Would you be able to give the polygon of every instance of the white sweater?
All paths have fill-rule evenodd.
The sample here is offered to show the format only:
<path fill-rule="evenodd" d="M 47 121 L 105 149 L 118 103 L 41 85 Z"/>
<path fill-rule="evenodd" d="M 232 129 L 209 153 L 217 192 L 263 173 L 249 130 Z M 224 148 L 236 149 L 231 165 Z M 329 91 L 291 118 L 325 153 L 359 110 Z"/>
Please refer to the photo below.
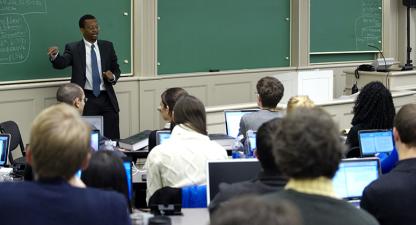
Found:
<path fill-rule="evenodd" d="M 147 194 L 146 198 L 148 203 L 150 197 L 159 189 L 166 186 L 175 187 L 182 187 L 192 185 L 206 184 L 207 162 L 211 160 L 222 160 L 227 159 L 227 154 L 225 149 L 215 142 L 210 140 L 208 136 L 198 133 L 183 125 L 177 125 L 173 130 L 170 138 L 162 144 L 155 147 L 149 154 L 146 161 L 145 166 L 147 170 Z"/>

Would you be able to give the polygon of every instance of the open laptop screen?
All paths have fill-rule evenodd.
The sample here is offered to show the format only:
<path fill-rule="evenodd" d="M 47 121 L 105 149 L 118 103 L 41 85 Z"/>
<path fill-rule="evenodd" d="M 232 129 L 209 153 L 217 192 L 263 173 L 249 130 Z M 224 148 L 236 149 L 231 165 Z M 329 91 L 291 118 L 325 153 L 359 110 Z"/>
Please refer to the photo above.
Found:
<path fill-rule="evenodd" d="M 131 201 L 132 197 L 132 162 L 131 158 L 127 157 L 123 157 L 123 165 L 125 169 L 127 179 L 128 191 L 129 198 Z"/>
<path fill-rule="evenodd" d="M 4 166 L 7 164 L 7 160 L 9 152 L 10 142 L 10 134 L 0 134 L 0 166 Z"/>
<path fill-rule="evenodd" d="M 171 131 L 169 130 L 161 130 L 156 132 L 156 145 L 162 144 L 163 143 L 170 138 L 171 134 Z"/>
<path fill-rule="evenodd" d="M 360 145 L 360 148 L 362 156 L 373 156 L 377 153 L 390 153 L 394 148 L 394 142 L 393 133 L 391 129 L 386 129 L 388 130 L 361 130 L 358 132 Z"/>
<path fill-rule="evenodd" d="M 92 128 L 94 131 L 95 129 L 100 131 L 100 135 L 104 136 L 104 127 L 103 116 L 82 116 L 82 119 L 88 123 Z"/>
<path fill-rule="evenodd" d="M 91 147 L 94 151 L 98 151 L 99 149 L 99 139 L 100 131 L 98 130 L 91 130 L 91 138 L 90 143 L 91 141 Z"/>
<path fill-rule="evenodd" d="M 255 112 L 259 110 L 257 109 L 247 109 L 243 110 L 225 110 L 224 113 L 225 117 L 226 133 L 229 136 L 236 138 L 239 132 L 240 124 L 241 117 L 245 114 Z"/>
<path fill-rule="evenodd" d="M 212 161 L 208 162 L 207 177 L 207 204 L 211 201 L 219 191 L 219 184 L 224 182 L 225 183 L 232 183 L 244 181 L 249 180 L 256 178 L 258 174 L 261 170 L 261 165 L 257 159 L 229 159 L 231 160 Z"/>
<path fill-rule="evenodd" d="M 345 159 L 340 162 L 339 168 L 333 180 L 334 189 L 338 196 L 345 199 L 360 199 L 362 195 L 364 188 L 379 177 L 381 173 L 380 164 L 378 158 L 362 158 L 360 159 Z"/>

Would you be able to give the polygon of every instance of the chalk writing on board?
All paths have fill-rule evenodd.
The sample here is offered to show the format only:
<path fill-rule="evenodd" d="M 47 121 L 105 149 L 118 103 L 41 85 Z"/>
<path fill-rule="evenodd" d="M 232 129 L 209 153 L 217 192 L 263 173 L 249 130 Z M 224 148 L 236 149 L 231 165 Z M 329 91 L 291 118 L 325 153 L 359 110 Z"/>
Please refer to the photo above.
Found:
<path fill-rule="evenodd" d="M 46 13 L 47 11 L 46 4 L 46 0 L 0 0 L 0 14 L 7 13 L 17 13 L 21 14 L 40 13 Z"/>
<path fill-rule="evenodd" d="M 381 26 L 381 12 L 380 5 L 377 1 L 371 0 L 363 0 L 361 7 L 361 16 L 355 19 L 355 24 L 354 28 L 355 32 L 356 48 L 357 49 L 367 48 L 369 44 L 372 45 L 378 46 L 381 40 L 379 38 L 381 35 L 382 30 Z M 374 15 L 380 15 L 379 17 L 374 17 Z"/>
<path fill-rule="evenodd" d="M 46 4 L 46 0 L 0 0 L 0 64 L 13 64 L 25 62 L 29 58 L 31 41 L 30 36 L 30 27 L 25 18 L 25 14 L 40 13 L 47 13 Z"/>

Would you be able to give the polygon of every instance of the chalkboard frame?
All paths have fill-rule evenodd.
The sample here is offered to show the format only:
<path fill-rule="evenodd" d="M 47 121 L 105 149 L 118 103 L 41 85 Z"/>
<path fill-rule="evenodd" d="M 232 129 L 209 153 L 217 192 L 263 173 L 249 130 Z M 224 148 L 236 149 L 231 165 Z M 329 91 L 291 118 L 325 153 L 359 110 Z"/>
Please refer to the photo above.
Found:
<path fill-rule="evenodd" d="M 349 50 L 328 50 L 328 49 L 321 51 L 312 50 L 313 48 L 313 42 L 312 38 L 313 34 L 312 25 L 313 21 L 312 20 L 313 15 L 312 14 L 312 0 L 310 0 L 309 5 L 309 58 L 310 64 L 325 64 L 329 63 L 352 62 L 357 62 L 364 61 L 373 60 L 377 57 L 378 50 L 372 48 L 367 46 L 363 49 L 355 50 L 347 49 Z M 384 17 L 383 4 L 382 0 L 378 0 L 380 5 L 378 9 L 380 18 L 379 29 L 380 29 L 378 38 L 378 43 L 370 43 L 378 47 L 383 51 L 383 39 Z M 374 0 L 372 1 L 378 1 Z"/>

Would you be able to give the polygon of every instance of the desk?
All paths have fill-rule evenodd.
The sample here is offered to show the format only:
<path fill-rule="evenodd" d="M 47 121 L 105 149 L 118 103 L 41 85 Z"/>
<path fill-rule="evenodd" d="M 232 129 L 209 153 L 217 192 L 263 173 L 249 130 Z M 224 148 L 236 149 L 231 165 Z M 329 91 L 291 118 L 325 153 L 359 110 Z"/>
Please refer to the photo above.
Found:
<path fill-rule="evenodd" d="M 388 88 L 392 91 L 411 90 L 416 90 L 416 70 L 408 71 L 399 71 L 381 72 L 359 71 L 360 78 L 358 79 L 355 78 L 355 70 L 351 69 L 343 70 L 347 77 L 346 82 L 346 87 L 348 88 L 352 87 L 353 83 L 357 80 L 357 85 L 359 89 L 360 89 L 368 83 L 372 81 L 380 81 Z"/>
<path fill-rule="evenodd" d="M 172 224 L 173 225 L 205 225 L 209 224 L 209 213 L 207 208 L 182 208 L 183 216 L 171 216 Z"/>

